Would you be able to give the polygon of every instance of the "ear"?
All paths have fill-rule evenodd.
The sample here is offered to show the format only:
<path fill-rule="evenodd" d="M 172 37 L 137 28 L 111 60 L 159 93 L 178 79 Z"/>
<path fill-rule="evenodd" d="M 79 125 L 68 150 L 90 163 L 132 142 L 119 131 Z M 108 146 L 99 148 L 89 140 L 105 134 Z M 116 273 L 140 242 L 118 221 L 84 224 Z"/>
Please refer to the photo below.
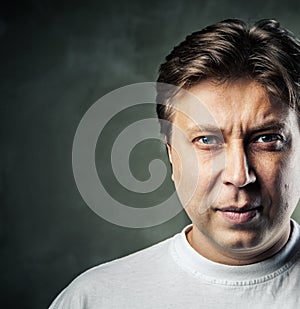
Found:
<path fill-rule="evenodd" d="M 174 177 L 172 163 L 173 163 L 172 160 L 172 148 L 170 144 L 168 143 L 166 139 L 165 138 L 165 143 L 168 155 L 169 161 L 171 165 L 171 171 L 172 169 L 171 176 L 172 181 L 174 181 Z"/>
<path fill-rule="evenodd" d="M 167 141 L 165 137 L 165 143 L 168 155 L 169 160 L 171 164 L 173 163 L 172 160 L 172 150 L 171 146 Z"/>

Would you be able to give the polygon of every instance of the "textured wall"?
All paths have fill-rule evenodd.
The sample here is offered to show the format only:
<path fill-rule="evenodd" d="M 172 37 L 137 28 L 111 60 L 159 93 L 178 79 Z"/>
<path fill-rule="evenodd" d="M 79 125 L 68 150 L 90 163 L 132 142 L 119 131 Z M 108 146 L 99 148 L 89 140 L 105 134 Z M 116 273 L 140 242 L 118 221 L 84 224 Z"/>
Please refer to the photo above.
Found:
<path fill-rule="evenodd" d="M 1 308 L 45 308 L 62 288 L 77 274 L 94 265 L 124 255 L 168 237 L 181 229 L 188 221 L 183 212 L 164 224 L 146 229 L 129 229 L 106 222 L 90 210 L 80 196 L 73 178 L 71 155 L 74 135 L 79 122 L 86 111 L 97 99 L 112 90 L 128 84 L 155 80 L 158 66 L 172 47 L 189 33 L 211 23 L 231 17 L 254 21 L 261 18 L 277 18 L 285 26 L 300 36 L 300 1 L 218 1 L 214 0 L 196 1 L 121 1 L 39 1 L 35 0 L 19 1 L 7 0 L 0 3 L 0 41 L 1 149 L 1 179 L 0 240 Z M 144 166 L 141 158 L 135 162 L 138 170 Z M 166 158 L 157 145 L 156 155 Z M 96 149 L 100 156 L 102 150 Z"/>

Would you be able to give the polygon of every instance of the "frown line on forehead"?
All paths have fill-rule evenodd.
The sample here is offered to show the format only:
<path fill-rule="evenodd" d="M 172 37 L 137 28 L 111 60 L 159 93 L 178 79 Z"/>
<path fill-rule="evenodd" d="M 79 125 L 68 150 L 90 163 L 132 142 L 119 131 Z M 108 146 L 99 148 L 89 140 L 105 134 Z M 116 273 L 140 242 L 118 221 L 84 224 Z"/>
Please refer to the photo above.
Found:
<path fill-rule="evenodd" d="M 256 125 L 249 126 L 248 131 L 255 132 L 265 131 L 270 130 L 279 131 L 284 129 L 287 125 L 287 123 L 276 119 L 273 120 L 264 122 L 263 122 Z M 214 133 L 218 133 L 226 131 L 226 129 L 221 127 L 214 124 L 202 123 L 193 123 L 192 125 L 188 125 L 184 128 L 187 133 L 207 132 Z"/>

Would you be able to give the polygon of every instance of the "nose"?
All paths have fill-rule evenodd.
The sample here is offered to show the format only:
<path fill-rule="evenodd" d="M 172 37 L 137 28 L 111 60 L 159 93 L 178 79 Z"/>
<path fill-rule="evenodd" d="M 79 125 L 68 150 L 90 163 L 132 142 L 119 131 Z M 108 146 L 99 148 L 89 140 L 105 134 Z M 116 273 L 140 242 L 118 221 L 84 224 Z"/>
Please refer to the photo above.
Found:
<path fill-rule="evenodd" d="M 236 187 L 241 188 L 247 186 L 247 185 L 256 181 L 256 176 L 254 170 L 249 167 L 249 163 L 245 152 L 243 144 L 241 142 L 237 141 L 234 145 L 228 146 L 226 150 L 225 161 L 225 168 L 223 176 L 223 183 L 227 185 L 233 185 Z"/>

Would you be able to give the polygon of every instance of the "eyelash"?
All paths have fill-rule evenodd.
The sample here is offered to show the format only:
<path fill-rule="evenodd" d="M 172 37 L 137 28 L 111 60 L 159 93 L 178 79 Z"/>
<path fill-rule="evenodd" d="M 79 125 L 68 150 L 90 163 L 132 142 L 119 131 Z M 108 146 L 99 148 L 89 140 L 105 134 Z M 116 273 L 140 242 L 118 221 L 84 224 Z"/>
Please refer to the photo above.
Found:
<path fill-rule="evenodd" d="M 263 134 L 256 137 L 250 141 L 257 147 L 259 143 L 261 147 L 262 146 L 269 147 L 276 146 L 280 146 L 276 143 L 279 142 L 285 143 L 284 137 L 280 135 L 275 133 L 269 133 L 267 134 Z M 193 140 L 192 142 L 196 144 L 198 143 L 201 145 L 200 147 L 211 149 L 221 148 L 223 143 L 223 139 L 219 138 L 218 136 L 212 135 L 204 135 L 206 136 L 201 136 L 194 139 Z M 208 139 L 213 139 L 217 142 L 213 143 L 208 143 L 200 142 L 200 140 L 206 139 L 210 138 Z M 270 138 L 272 139 L 270 141 L 260 142 L 259 139 L 263 138 L 267 138 L 265 137 Z M 284 144 L 280 145 L 283 146 L 283 145 Z"/>
<path fill-rule="evenodd" d="M 223 140 L 216 136 L 212 135 L 204 135 L 206 136 L 201 136 L 194 139 L 193 140 L 192 142 L 198 146 L 199 148 L 211 150 L 216 150 L 222 148 L 223 142 Z M 205 143 L 204 144 L 203 139 L 209 139 L 207 138 L 216 140 L 215 141 L 214 143 Z M 201 141 L 202 139 L 202 143 Z"/>
<path fill-rule="evenodd" d="M 276 141 L 283 141 L 283 137 L 278 134 L 270 133 L 272 134 L 267 134 L 261 135 L 256 138 L 254 142 L 257 143 L 262 143 L 257 141 L 260 140 L 258 139 L 265 137 L 270 137 L 275 138 L 273 137 L 277 138 L 272 140 L 273 141 L 265 142 L 261 142 L 264 143 L 270 143 Z"/>
<path fill-rule="evenodd" d="M 194 139 L 196 142 L 200 140 L 200 139 L 204 139 L 211 138 L 217 140 L 221 141 L 220 140 L 217 136 L 210 135 L 212 136 L 208 135 L 206 136 L 196 137 L 198 138 Z M 203 144 L 212 145 L 212 144 L 207 143 L 203 143 Z M 222 144 L 220 143 L 214 143 L 217 144 Z"/>

